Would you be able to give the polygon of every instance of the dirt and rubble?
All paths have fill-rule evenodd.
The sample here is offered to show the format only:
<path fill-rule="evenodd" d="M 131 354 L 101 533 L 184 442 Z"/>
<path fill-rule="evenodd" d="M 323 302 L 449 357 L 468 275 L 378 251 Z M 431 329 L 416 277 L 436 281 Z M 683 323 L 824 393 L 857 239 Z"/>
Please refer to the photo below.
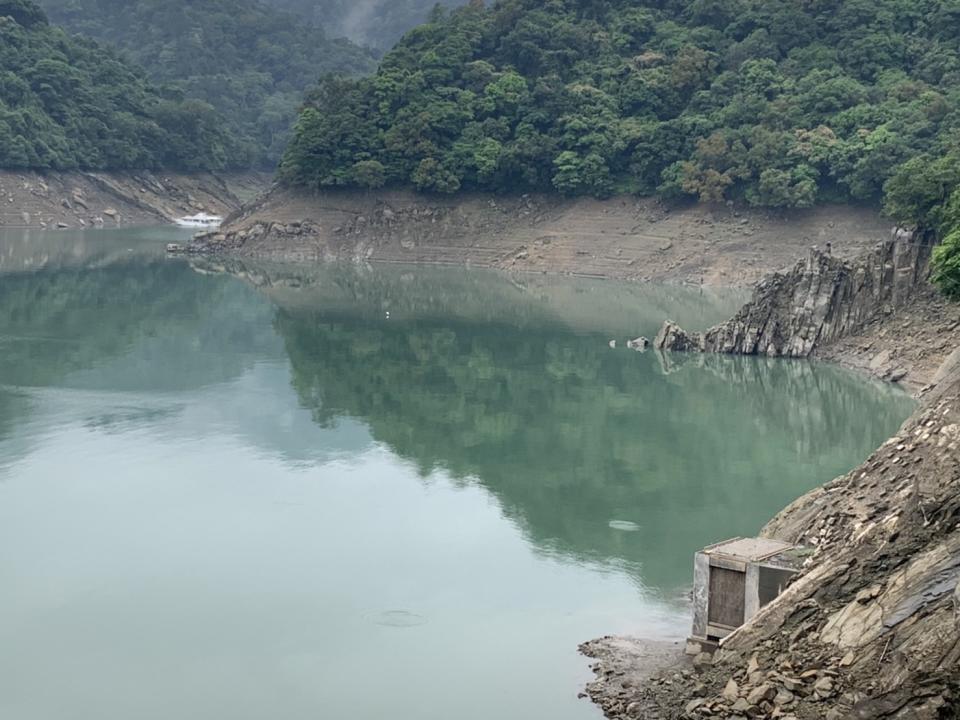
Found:
<path fill-rule="evenodd" d="M 914 294 L 912 302 L 871 320 L 857 332 L 815 350 L 812 357 L 833 362 L 893 382 L 899 382 L 912 391 L 920 391 L 924 386 L 939 380 L 938 371 L 948 372 L 947 359 L 951 357 L 951 364 L 960 362 L 960 303 L 948 301 L 926 282 Z"/>
<path fill-rule="evenodd" d="M 920 407 L 901 429 L 861 466 L 792 503 L 764 528 L 763 535 L 815 548 L 803 571 L 780 597 L 732 635 L 713 658 L 698 657 L 693 666 L 670 669 L 622 694 L 619 679 L 630 678 L 631 654 L 605 653 L 605 675 L 588 692 L 614 718 L 795 718 L 799 720 L 859 718 L 956 718 L 960 629 L 960 591 L 960 495 L 955 491 L 960 478 L 960 366 L 954 364 L 922 395 Z"/>

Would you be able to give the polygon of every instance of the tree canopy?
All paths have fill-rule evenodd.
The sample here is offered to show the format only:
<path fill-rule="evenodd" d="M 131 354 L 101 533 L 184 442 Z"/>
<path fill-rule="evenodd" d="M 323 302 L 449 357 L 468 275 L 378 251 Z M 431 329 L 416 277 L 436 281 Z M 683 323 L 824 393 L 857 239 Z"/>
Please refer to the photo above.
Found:
<path fill-rule="evenodd" d="M 320 26 L 253 0 L 199 0 L 167 2 L 156 0 L 41 0 L 52 21 L 74 32 L 117 46 L 129 60 L 146 68 L 149 78 L 163 88 L 164 95 L 179 102 L 190 102 L 200 113 L 198 102 L 209 106 L 219 113 L 218 121 L 236 141 L 230 158 L 235 165 L 251 164 L 274 168 L 285 147 L 305 90 L 324 74 L 353 75 L 372 71 L 376 62 L 373 54 L 344 39 L 331 40 Z M 22 3 L 30 0 L 5 0 Z"/>
<path fill-rule="evenodd" d="M 928 231 L 935 233 L 942 242 L 934 251 L 931 263 L 933 281 L 947 297 L 960 301 L 960 151 L 954 149 L 945 154 L 936 156 L 929 154 L 920 155 L 903 164 L 886 184 L 886 211 L 896 220 L 909 224 L 915 224 Z"/>
<path fill-rule="evenodd" d="M 43 11 L 31 0 L 0 0 L 0 167 L 46 169 L 174 168 L 188 170 L 217 169 L 243 163 L 243 149 L 223 127 L 220 117 L 208 103 L 158 91 L 141 73 L 110 51 L 89 40 L 69 37 L 65 32 L 49 25 Z"/>
<path fill-rule="evenodd" d="M 879 202 L 886 182 L 907 162 L 919 155 L 944 156 L 960 137 L 960 7 L 955 0 L 551 0 L 501 0 L 489 8 L 479 1 L 452 11 L 435 10 L 427 23 L 411 31 L 385 56 L 375 76 L 355 80 L 327 79 L 308 98 L 281 166 L 282 180 L 301 187 L 368 186 L 374 162 L 376 182 L 438 192 L 478 189 L 499 192 L 539 190 L 602 196 L 616 192 L 658 193 L 710 201 L 735 200 L 766 207 L 804 207 L 826 200 Z"/>

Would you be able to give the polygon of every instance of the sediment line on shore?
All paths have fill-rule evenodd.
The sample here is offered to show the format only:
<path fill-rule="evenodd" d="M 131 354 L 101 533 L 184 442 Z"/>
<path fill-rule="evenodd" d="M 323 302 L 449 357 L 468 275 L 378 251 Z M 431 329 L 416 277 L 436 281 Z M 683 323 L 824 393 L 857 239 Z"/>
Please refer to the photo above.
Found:
<path fill-rule="evenodd" d="M 772 211 L 721 205 L 670 205 L 653 198 L 617 197 L 605 200 L 538 195 L 506 196 L 481 195 L 435 196 L 396 191 L 373 193 L 345 191 L 312 194 L 276 188 L 227 218 L 222 230 L 199 237 L 192 249 L 198 252 L 285 261 L 399 262 L 425 264 L 454 264 L 514 271 L 580 275 L 637 281 L 686 282 L 716 286 L 750 286 L 774 270 L 790 267 L 809 245 L 831 243 L 837 256 L 853 258 L 886 236 L 890 225 L 874 209 L 828 206 L 800 211 Z"/>

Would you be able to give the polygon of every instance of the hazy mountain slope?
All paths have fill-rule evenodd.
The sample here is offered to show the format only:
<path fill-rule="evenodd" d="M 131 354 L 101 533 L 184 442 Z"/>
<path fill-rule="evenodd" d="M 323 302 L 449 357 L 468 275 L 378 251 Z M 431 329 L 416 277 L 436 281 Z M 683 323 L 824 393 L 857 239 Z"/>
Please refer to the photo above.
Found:
<path fill-rule="evenodd" d="M 141 168 L 217 169 L 230 166 L 238 148 L 212 108 L 203 104 L 168 95 L 161 95 L 148 83 L 139 70 L 92 42 L 71 38 L 61 30 L 50 26 L 42 10 L 31 0 L 0 0 L 0 168 L 68 169 L 73 168 L 96 169 Z"/>
<path fill-rule="evenodd" d="M 199 99 L 211 104 L 227 118 L 228 127 L 243 145 L 235 161 L 272 166 L 276 162 L 288 138 L 288 132 L 305 90 L 326 73 L 353 75 L 369 72 L 376 66 L 372 55 L 346 40 L 330 40 L 322 28 L 251 0 L 42 0 L 51 20 L 75 32 L 115 45 L 148 72 L 150 79 L 163 84 L 169 96 Z"/>
<path fill-rule="evenodd" d="M 361 45 L 383 50 L 389 49 L 410 29 L 428 20 L 431 12 L 436 5 L 451 7 L 464 4 L 462 0 L 403 0 L 263 0 L 266 4 L 295 13 L 325 28 L 331 37 L 346 37 Z"/>

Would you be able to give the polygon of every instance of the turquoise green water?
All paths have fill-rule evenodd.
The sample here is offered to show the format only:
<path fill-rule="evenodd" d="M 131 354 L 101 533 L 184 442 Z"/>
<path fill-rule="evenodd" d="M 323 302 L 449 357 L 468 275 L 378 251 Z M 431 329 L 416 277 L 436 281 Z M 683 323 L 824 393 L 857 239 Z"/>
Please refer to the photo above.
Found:
<path fill-rule="evenodd" d="M 856 465 L 897 427 L 913 406 L 904 394 L 833 367 L 757 359 L 643 355 L 623 348 L 626 338 L 653 334 L 665 317 L 702 328 L 728 315 L 741 298 L 734 294 L 454 270 L 377 267 L 305 268 L 170 260 L 159 252 L 174 230 L 72 234 L 0 234 L 0 610 L 0 717 L 22 720 L 379 719 L 597 718 L 600 714 L 575 695 L 589 674 L 576 644 L 607 632 L 677 639 L 685 634 L 692 551 L 710 542 L 752 533 L 789 500 Z"/>

